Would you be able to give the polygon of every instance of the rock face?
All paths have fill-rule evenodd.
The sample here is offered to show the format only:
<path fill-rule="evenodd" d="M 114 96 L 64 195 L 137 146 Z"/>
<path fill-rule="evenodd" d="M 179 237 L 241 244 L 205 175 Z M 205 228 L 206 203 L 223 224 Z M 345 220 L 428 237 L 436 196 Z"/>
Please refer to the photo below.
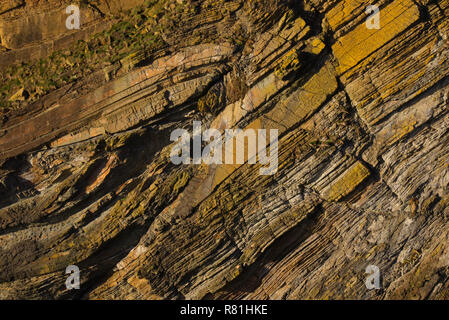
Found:
<path fill-rule="evenodd" d="M 379 8 L 379 29 L 368 28 L 367 4 L 357 0 L 143 1 L 83 1 L 81 30 L 64 29 L 66 1 L 11 1 L 0 5 L 0 96 L 2 121 L 0 131 L 0 299 L 449 299 L 449 1 L 382 0 L 369 2 Z M 194 121 L 201 121 L 204 129 L 278 129 L 278 170 L 272 175 L 260 175 L 261 164 L 174 164 L 169 157 L 175 143 L 169 137 L 176 128 L 191 130 Z M 382 288 L 370 291 L 365 284 L 368 265 L 379 267 Z M 80 290 L 68 290 L 65 284 L 68 265 L 80 267 Z"/>

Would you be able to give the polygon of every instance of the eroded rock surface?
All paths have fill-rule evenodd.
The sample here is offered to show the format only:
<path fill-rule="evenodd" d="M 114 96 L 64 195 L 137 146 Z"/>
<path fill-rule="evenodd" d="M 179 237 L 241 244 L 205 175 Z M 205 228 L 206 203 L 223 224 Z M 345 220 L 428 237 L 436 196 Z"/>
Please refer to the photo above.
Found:
<path fill-rule="evenodd" d="M 199 1 L 99 1 L 81 8 L 86 22 L 80 30 L 64 30 L 64 1 L 25 1 L 0 4 L 1 71 L 3 104 L 0 134 L 0 298 L 5 299 L 357 299 L 449 299 L 449 1 L 382 0 L 369 2 L 380 7 L 380 29 L 367 29 L 366 3 L 357 0 L 307 1 L 257 0 Z M 260 164 L 212 165 L 174 165 L 170 160 L 170 133 L 179 127 L 192 131 L 193 120 L 201 120 L 205 128 L 230 129 L 279 129 L 279 166 L 275 175 L 260 175 Z M 71 264 L 81 268 L 81 290 L 67 290 L 65 269 Z M 369 291 L 365 285 L 367 265 L 379 266 L 382 289 Z M 126 46 L 113 41 L 118 33 L 125 34 Z M 104 48 L 113 52 L 111 61 L 104 61 Z"/>

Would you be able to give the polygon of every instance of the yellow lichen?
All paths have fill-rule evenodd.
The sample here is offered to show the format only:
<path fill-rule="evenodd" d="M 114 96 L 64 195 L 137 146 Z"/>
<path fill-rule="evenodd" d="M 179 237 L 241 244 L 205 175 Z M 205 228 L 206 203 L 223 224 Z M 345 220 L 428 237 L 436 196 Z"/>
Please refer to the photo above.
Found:
<path fill-rule="evenodd" d="M 279 78 L 281 79 L 288 75 L 290 72 L 300 67 L 300 63 L 299 56 L 296 50 L 294 49 L 290 51 L 282 58 L 281 58 L 275 68 L 275 75 Z"/>
<path fill-rule="evenodd" d="M 380 29 L 368 29 L 364 22 L 360 24 L 352 31 L 340 38 L 332 47 L 334 54 L 340 65 L 338 69 L 339 73 L 343 73 L 356 65 L 364 59 L 384 45 L 403 31 L 413 23 L 419 19 L 419 11 L 416 5 L 410 0 L 395 1 L 380 11 L 381 19 Z"/>
<path fill-rule="evenodd" d="M 361 162 L 356 162 L 347 170 L 334 182 L 328 188 L 324 190 L 323 195 L 328 201 L 338 201 L 352 192 L 359 185 L 367 178 L 370 176 L 370 172 Z"/>
<path fill-rule="evenodd" d="M 176 181 L 173 187 L 173 193 L 176 194 L 180 191 L 180 189 L 184 187 L 187 183 L 189 181 L 190 175 L 188 172 L 184 171 L 180 176 L 178 176 Z"/>

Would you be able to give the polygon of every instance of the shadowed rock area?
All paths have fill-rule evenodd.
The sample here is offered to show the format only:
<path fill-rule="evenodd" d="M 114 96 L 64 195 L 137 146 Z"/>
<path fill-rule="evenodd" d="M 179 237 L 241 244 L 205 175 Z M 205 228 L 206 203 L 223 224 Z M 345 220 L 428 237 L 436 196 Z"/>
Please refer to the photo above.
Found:
<path fill-rule="evenodd" d="M 0 299 L 449 299 L 449 0 L 397 0 L 393 1 L 321 0 L 116 0 L 80 1 L 81 29 L 67 30 L 65 9 L 72 1 L 56 0 L 8 0 L 0 3 Z M 176 128 L 192 131 L 192 121 L 201 121 L 204 129 L 278 129 L 278 170 L 272 175 L 260 175 L 261 163 L 173 165 L 169 155 L 175 144 L 169 137 Z M 67 290 L 65 272 L 68 265 L 80 267 L 80 290 Z M 365 285 L 368 265 L 379 267 L 382 288 L 370 291 Z M 380 29 L 368 29 L 366 7 L 370 4 L 379 6 Z"/>

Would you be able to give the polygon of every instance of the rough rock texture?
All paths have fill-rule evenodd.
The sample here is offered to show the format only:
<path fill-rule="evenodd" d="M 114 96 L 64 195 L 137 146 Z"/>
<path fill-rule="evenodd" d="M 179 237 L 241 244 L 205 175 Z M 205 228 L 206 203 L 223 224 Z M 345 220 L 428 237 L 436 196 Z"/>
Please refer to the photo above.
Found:
<path fill-rule="evenodd" d="M 366 3 L 355 0 L 146 1 L 100 1 L 82 6 L 85 22 L 80 30 L 64 30 L 66 1 L 21 1 L 4 1 L 0 5 L 0 51 L 2 118 L 0 133 L 0 293 L 2 299 L 84 298 L 96 299 L 449 299 L 449 0 L 397 0 L 369 1 L 379 6 L 381 30 L 366 28 Z M 170 133 L 177 128 L 192 130 L 192 121 L 201 120 L 205 128 L 279 129 L 279 170 L 273 175 L 259 175 L 260 164 L 224 165 L 173 165 L 169 158 L 171 148 Z M 81 289 L 69 291 L 65 285 L 67 265 L 78 265 L 81 270 Z M 367 290 L 365 269 L 369 264 L 380 267 L 382 289 Z M 125 46 L 113 41 L 124 35 Z M 105 62 L 106 52 L 113 52 L 111 61 Z"/>

